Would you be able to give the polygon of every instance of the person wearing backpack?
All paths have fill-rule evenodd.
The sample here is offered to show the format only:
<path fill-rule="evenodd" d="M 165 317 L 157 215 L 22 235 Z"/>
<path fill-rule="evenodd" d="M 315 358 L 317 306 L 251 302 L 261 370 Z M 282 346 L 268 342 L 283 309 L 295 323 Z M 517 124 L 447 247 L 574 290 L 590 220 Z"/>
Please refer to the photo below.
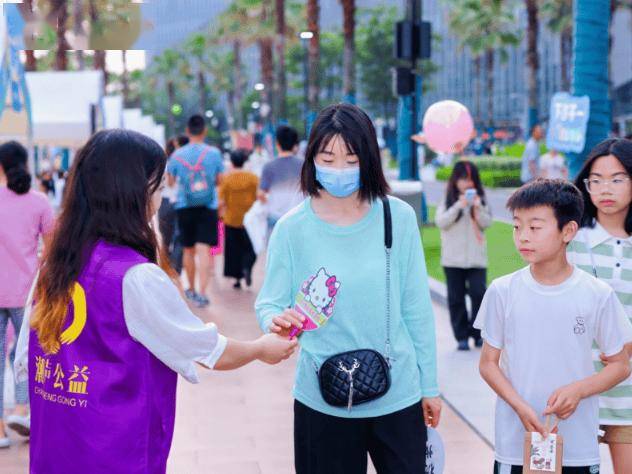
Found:
<path fill-rule="evenodd" d="M 188 121 L 186 131 L 190 141 L 174 153 L 167 166 L 169 185 L 177 184 L 177 198 L 175 206 L 182 244 L 184 248 L 183 263 L 189 287 L 185 292 L 186 297 L 198 307 L 208 306 L 210 302 L 206 294 L 211 264 L 210 248 L 218 243 L 217 227 L 218 215 L 217 211 L 218 203 L 216 190 L 224 170 L 223 162 L 220 150 L 204 143 L 207 130 L 204 118 L 200 115 L 193 115 Z M 196 272 L 199 277 L 196 291 Z"/>

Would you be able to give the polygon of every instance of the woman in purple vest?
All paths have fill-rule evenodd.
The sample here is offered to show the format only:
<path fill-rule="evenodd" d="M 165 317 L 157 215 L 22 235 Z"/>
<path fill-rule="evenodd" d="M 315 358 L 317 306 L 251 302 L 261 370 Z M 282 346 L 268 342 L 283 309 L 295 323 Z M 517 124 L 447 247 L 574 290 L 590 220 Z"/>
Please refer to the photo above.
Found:
<path fill-rule="evenodd" d="M 137 474 L 164 473 L 173 434 L 177 374 L 197 384 L 196 364 L 221 370 L 235 369 L 256 359 L 273 364 L 289 357 L 297 346 L 277 336 L 243 342 L 224 338 L 213 324 L 205 324 L 190 311 L 167 272 L 157 265 L 168 262 L 160 256 L 154 230 L 148 224 L 160 205 L 166 156 L 158 144 L 146 137 L 130 131 L 114 130 L 96 133 L 77 155 L 69 177 L 63 209 L 33 292 L 33 315 L 21 334 L 16 363 L 16 378 L 28 378 L 31 406 L 30 472 L 34 474 L 113 473 Z"/>

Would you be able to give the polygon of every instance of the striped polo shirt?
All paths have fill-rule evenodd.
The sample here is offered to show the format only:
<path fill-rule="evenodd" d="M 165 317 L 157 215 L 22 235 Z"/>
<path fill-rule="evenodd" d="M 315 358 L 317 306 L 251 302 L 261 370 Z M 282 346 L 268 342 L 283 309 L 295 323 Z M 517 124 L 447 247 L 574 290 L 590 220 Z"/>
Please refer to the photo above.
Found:
<path fill-rule="evenodd" d="M 632 236 L 625 238 L 613 237 L 597 222 L 593 228 L 583 227 L 568 247 L 567 254 L 570 262 L 589 273 L 594 274 L 593 265 L 596 271 L 597 277 L 610 285 L 614 290 L 625 309 L 632 323 Z M 605 425 L 632 425 L 632 375 L 627 380 L 610 390 L 602 394 L 600 398 L 600 424 Z M 600 352 L 596 345 L 592 348 L 596 371 L 602 370 L 603 366 L 599 358 Z"/>

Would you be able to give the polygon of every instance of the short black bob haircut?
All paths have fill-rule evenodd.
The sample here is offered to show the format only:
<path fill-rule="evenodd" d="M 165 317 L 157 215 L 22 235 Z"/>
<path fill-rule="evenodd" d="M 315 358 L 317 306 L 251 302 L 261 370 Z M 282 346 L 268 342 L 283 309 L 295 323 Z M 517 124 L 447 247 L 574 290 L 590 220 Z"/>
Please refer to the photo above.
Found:
<path fill-rule="evenodd" d="M 243 148 L 239 148 L 230 152 L 230 160 L 235 168 L 242 168 L 244 164 L 249 158 L 249 151 Z"/>
<path fill-rule="evenodd" d="M 299 139 L 298 132 L 292 127 L 285 125 L 280 125 L 275 132 L 276 140 L 282 151 L 291 152 L 298 145 Z"/>
<path fill-rule="evenodd" d="M 359 196 L 361 200 L 371 202 L 379 198 L 385 197 L 389 189 L 381 164 L 380 153 L 375 130 L 370 118 L 362 109 L 346 102 L 325 107 L 319 114 L 312 127 L 307 147 L 301 175 L 301 187 L 303 192 L 311 196 L 318 196 L 322 186 L 316 179 L 316 174 L 314 162 L 316 155 L 325 150 L 333 138 L 339 136 L 344 142 L 349 152 L 358 156 L 360 168 L 360 183 Z"/>
<path fill-rule="evenodd" d="M 187 128 L 190 134 L 194 136 L 201 135 L 204 131 L 206 127 L 205 120 L 200 114 L 196 114 L 191 116 L 188 120 L 187 124 Z"/>
<path fill-rule="evenodd" d="M 560 231 L 571 221 L 575 221 L 579 226 L 584 207 L 582 195 L 575 185 L 567 181 L 560 179 L 537 179 L 522 186 L 513 193 L 508 200 L 507 207 L 512 212 L 522 209 L 529 209 L 540 206 L 546 206 L 552 208 Z"/>
<path fill-rule="evenodd" d="M 618 159 L 630 177 L 632 177 L 632 141 L 627 139 L 615 138 L 611 138 L 603 141 L 596 145 L 590 153 L 575 181 L 575 185 L 581 190 L 584 200 L 585 205 L 580 227 L 594 227 L 597 214 L 597 210 L 584 184 L 584 180 L 589 177 L 594 162 L 600 157 L 611 155 Z M 624 224 L 625 231 L 629 234 L 632 234 L 632 206 L 630 206 Z"/>

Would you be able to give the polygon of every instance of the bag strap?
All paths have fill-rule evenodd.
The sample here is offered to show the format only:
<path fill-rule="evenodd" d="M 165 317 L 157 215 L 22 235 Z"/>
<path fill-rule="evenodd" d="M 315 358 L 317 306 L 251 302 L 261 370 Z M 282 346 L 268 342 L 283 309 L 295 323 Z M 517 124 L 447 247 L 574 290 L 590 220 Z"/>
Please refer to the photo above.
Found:
<path fill-rule="evenodd" d="M 391 312 L 391 260 L 392 236 L 392 218 L 390 204 L 387 197 L 382 198 L 384 214 L 384 241 L 386 260 L 386 308 L 387 330 L 385 348 L 385 357 L 387 364 L 391 367 L 390 349 L 391 343 L 390 334 L 391 326 L 390 322 Z"/>
<path fill-rule="evenodd" d="M 181 157 L 176 154 L 173 155 L 174 158 L 188 169 L 192 171 L 199 171 L 202 161 L 209 151 L 209 148 L 205 148 L 199 155 L 195 165 L 192 165 L 185 160 L 185 159 Z"/>

